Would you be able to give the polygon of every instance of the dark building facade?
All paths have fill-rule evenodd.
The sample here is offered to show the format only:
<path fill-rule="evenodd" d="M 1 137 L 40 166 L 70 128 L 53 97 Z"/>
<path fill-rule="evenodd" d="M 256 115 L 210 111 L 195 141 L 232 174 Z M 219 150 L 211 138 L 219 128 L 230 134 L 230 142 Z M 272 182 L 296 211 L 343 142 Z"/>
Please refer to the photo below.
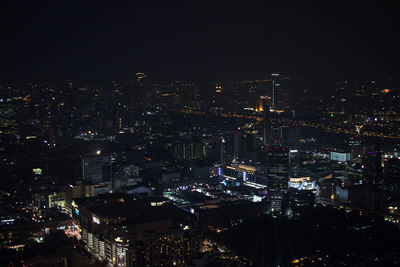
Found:
<path fill-rule="evenodd" d="M 105 156 L 100 156 L 84 157 L 82 160 L 82 176 L 83 180 L 86 180 L 94 183 L 109 182 L 112 180 L 112 174 L 111 155 L 103 155 Z"/>
<path fill-rule="evenodd" d="M 269 190 L 280 190 L 287 191 L 288 187 L 289 177 L 289 166 L 290 168 L 289 159 L 289 148 L 280 146 L 272 146 L 267 148 L 268 177 L 269 182 L 268 186 Z"/>
<path fill-rule="evenodd" d="M 281 146 L 271 146 L 267 148 L 267 165 L 268 170 L 267 179 L 268 183 L 267 187 L 269 198 L 271 202 L 272 206 L 272 211 L 273 213 L 281 215 L 285 207 L 286 199 L 286 194 L 288 189 L 290 164 L 289 159 L 289 148 Z"/>
<path fill-rule="evenodd" d="M 374 150 L 376 151 L 365 151 L 365 152 L 362 158 L 362 171 L 363 183 L 372 184 L 381 184 L 383 181 L 383 176 L 381 163 L 382 161 L 382 153 L 378 150 Z"/>

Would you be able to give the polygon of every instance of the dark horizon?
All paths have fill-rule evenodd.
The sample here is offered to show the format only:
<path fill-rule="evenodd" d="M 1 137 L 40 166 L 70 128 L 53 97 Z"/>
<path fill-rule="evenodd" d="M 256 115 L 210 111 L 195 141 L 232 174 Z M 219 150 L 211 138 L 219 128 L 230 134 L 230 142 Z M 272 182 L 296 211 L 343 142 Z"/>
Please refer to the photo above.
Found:
<path fill-rule="evenodd" d="M 129 79 L 138 71 L 146 72 L 158 80 L 236 80 L 261 79 L 274 72 L 311 77 L 318 76 L 399 76 L 399 40 L 396 35 L 395 7 L 387 3 L 376 6 L 363 3 L 323 3 L 285 6 L 281 4 L 245 4 L 239 1 L 227 4 L 206 2 L 198 3 L 142 3 L 113 5 L 92 1 L 84 3 L 71 2 L 60 4 L 50 3 L 8 2 L 2 8 L 3 41 L 1 51 L 0 80 L 90 80 Z"/>

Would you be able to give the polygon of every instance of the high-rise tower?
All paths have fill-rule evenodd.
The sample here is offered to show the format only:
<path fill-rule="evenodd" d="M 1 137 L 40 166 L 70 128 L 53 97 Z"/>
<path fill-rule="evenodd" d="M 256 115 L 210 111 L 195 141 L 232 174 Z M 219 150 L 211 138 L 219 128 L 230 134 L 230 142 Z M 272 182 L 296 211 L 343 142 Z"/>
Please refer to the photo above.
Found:
<path fill-rule="evenodd" d="M 288 189 L 289 173 L 289 167 L 290 169 L 289 160 L 289 148 L 280 146 L 271 146 L 267 148 L 268 163 L 269 171 L 268 169 L 269 188 L 275 190 L 281 190 L 285 191 Z"/>
<path fill-rule="evenodd" d="M 280 146 L 271 146 L 267 148 L 268 166 L 268 184 L 267 188 L 269 197 L 272 205 L 271 210 L 274 214 L 278 214 L 281 215 L 284 210 L 286 195 L 288 188 L 290 166 L 289 155 L 289 148 Z"/>
<path fill-rule="evenodd" d="M 370 151 L 365 151 L 365 152 L 362 158 L 362 171 L 363 183 L 376 184 L 381 184 L 383 181 L 382 167 L 381 165 L 382 157 L 382 153 L 379 148 L 375 148 L 374 150 Z"/>
<path fill-rule="evenodd" d="M 237 162 L 239 158 L 240 146 L 240 136 L 239 132 L 235 132 L 234 135 L 234 155 L 233 159 L 236 163 Z"/>
<path fill-rule="evenodd" d="M 281 132 L 281 127 L 274 122 L 275 116 L 276 115 L 275 111 L 276 109 L 275 90 L 278 85 L 277 81 L 279 77 L 278 73 L 271 74 L 272 80 L 272 95 L 271 106 L 268 105 L 266 101 L 267 97 L 263 99 L 263 126 L 263 144 L 266 146 L 276 145 L 280 145 L 280 140 L 282 139 Z"/>
<path fill-rule="evenodd" d="M 276 82 L 279 77 L 279 74 L 275 73 L 273 73 L 272 75 L 271 73 L 272 81 L 272 106 L 271 104 L 272 109 L 275 109 L 276 108 L 275 103 L 275 89 L 278 84 Z"/>
<path fill-rule="evenodd" d="M 263 113 L 263 143 L 265 146 L 269 146 L 272 132 L 271 134 L 271 117 L 270 108 L 267 104 L 265 99 L 263 105 L 264 108 Z"/>
<path fill-rule="evenodd" d="M 225 157 L 224 159 L 225 153 L 225 145 L 226 141 L 222 136 L 221 141 L 220 156 L 220 162 L 221 166 L 224 166 L 225 164 Z"/>

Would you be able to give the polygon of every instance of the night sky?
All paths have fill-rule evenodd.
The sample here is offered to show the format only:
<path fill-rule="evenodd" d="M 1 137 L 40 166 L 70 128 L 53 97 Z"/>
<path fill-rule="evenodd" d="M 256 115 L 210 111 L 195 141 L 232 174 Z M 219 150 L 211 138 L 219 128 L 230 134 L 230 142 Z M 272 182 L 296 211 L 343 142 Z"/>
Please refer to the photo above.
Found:
<path fill-rule="evenodd" d="M 1 24 L 0 81 L 32 79 L 36 80 L 71 79 L 93 80 L 116 79 L 132 79 L 137 71 L 149 72 L 154 79 L 207 79 L 211 80 L 263 78 L 271 72 L 310 76 L 327 75 L 398 75 L 400 67 L 399 60 L 399 10 L 393 5 L 376 1 L 376 5 L 368 5 L 364 2 L 352 1 L 341 2 L 337 1 L 298 1 L 294 4 L 282 4 L 277 1 L 266 1 L 262 4 L 250 3 L 256 1 L 107 1 L 10 1 L 0 4 Z"/>

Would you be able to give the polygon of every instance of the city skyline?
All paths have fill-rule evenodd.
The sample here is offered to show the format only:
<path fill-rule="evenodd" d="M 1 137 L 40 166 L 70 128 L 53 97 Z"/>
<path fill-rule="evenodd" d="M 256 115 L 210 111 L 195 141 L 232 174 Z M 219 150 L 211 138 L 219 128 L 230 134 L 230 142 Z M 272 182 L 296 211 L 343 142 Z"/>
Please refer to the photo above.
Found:
<path fill-rule="evenodd" d="M 400 262 L 400 45 L 397 35 L 397 8 L 388 2 L 378 3 L 327 1 L 315 3 L 297 3 L 222 1 L 107 2 L 91 1 L 4 1 L 0 3 L 0 162 L 0 266 L 119 267 L 230 267 L 398 266 Z"/>

